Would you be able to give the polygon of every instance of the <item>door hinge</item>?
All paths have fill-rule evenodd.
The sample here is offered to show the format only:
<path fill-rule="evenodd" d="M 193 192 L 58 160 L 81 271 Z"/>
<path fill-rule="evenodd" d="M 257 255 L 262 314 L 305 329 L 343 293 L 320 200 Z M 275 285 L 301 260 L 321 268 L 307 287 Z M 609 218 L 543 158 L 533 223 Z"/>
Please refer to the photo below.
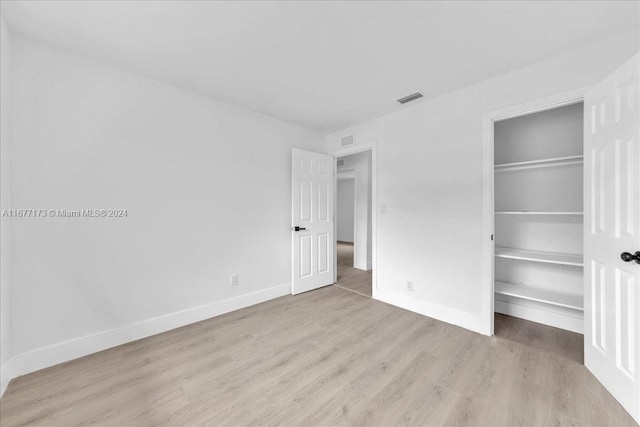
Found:
<path fill-rule="evenodd" d="M 494 238 L 494 236 L 492 233 L 491 235 L 491 239 L 493 242 Z"/>

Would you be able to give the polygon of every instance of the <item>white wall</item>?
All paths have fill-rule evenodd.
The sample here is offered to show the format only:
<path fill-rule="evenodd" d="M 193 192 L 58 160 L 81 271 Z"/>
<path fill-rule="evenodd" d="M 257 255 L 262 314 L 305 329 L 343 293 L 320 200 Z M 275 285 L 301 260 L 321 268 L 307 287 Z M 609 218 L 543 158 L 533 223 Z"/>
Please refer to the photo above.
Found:
<path fill-rule="evenodd" d="M 343 165 L 337 168 L 339 175 L 342 170 L 353 170 L 355 183 L 355 214 L 354 235 L 355 239 L 354 244 L 354 267 L 363 270 L 370 270 L 372 266 L 372 253 L 371 218 L 372 182 L 371 175 L 372 171 L 371 162 L 371 151 L 366 151 L 359 153 L 350 155 L 340 158 L 344 161 Z"/>
<path fill-rule="evenodd" d="M 10 164 L 9 160 L 10 150 L 10 89 L 11 67 L 11 36 L 4 20 L 0 15 L 0 116 L 0 210 L 10 209 Z M 5 216 L 0 218 L 0 395 L 4 392 L 9 380 L 7 367 L 11 352 L 10 313 L 10 287 L 11 273 L 10 269 L 11 237 L 11 223 L 10 218 Z"/>
<path fill-rule="evenodd" d="M 377 282 L 373 297 L 474 330 L 488 333 L 483 328 L 490 313 L 489 304 L 491 296 L 482 294 L 482 276 L 490 266 L 483 264 L 483 250 L 490 235 L 483 235 L 482 122 L 484 113 L 596 83 L 639 49 L 637 33 L 622 37 L 602 41 L 566 55 L 548 60 L 441 97 L 426 100 L 375 120 L 331 134 L 327 138 L 328 148 L 331 153 L 340 152 L 340 138 L 353 133 L 358 144 L 376 145 L 377 157 Z M 414 292 L 407 290 L 407 280 L 414 281 Z M 415 89 L 429 93 L 429 87 Z"/>
<path fill-rule="evenodd" d="M 355 195 L 354 190 L 355 182 L 355 178 L 348 178 L 342 179 L 338 176 L 337 185 L 336 225 L 336 233 L 338 241 L 354 243 L 354 213 Z"/>
<path fill-rule="evenodd" d="M 579 155 L 583 154 L 583 120 L 584 104 L 580 102 L 575 104 L 496 122 L 494 129 L 494 163 L 497 164 L 549 158 Z"/>
<path fill-rule="evenodd" d="M 291 147 L 326 152 L 322 136 L 285 123 L 98 63 L 22 37 L 13 37 L 13 105 L 12 199 L 14 208 L 71 209 L 128 209 L 127 218 L 54 218 L 13 220 L 12 324 L 16 374 L 201 319 L 256 302 L 290 293 L 291 252 Z M 239 286 L 230 287 L 231 274 L 239 274 Z"/>

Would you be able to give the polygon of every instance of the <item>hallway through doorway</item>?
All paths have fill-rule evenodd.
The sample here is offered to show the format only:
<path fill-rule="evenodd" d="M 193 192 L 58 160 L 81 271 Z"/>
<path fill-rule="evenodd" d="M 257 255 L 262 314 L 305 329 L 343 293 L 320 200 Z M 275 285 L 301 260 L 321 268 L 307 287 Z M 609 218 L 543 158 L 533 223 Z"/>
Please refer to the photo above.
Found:
<path fill-rule="evenodd" d="M 372 296 L 372 270 L 366 271 L 354 268 L 353 256 L 354 250 L 353 243 L 343 242 L 337 241 L 337 256 L 338 280 L 334 285 L 342 288 L 362 295 L 371 298 Z"/>

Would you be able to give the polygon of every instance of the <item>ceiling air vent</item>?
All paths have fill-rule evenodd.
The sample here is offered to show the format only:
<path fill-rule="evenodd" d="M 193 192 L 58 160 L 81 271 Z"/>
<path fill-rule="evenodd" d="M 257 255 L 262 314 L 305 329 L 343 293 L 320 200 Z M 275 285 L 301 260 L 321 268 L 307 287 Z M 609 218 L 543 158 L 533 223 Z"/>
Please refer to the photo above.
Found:
<path fill-rule="evenodd" d="M 341 140 L 341 148 L 353 146 L 355 144 L 353 135 L 348 135 L 350 136 L 343 137 Z"/>
<path fill-rule="evenodd" d="M 415 93 L 414 93 L 404 97 L 397 100 L 400 104 L 404 104 L 415 100 L 420 98 L 424 96 L 421 93 L 417 92 Z"/>
<path fill-rule="evenodd" d="M 344 159 L 338 159 L 337 162 L 337 167 L 340 167 L 344 165 Z"/>

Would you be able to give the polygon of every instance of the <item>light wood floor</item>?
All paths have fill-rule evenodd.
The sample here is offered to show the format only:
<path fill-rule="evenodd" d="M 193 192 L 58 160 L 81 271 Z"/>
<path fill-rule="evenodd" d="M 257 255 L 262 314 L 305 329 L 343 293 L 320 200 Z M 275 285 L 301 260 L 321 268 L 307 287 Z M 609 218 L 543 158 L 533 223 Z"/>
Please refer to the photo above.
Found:
<path fill-rule="evenodd" d="M 504 316 L 496 317 L 497 337 L 486 337 L 331 286 L 300 295 L 284 297 L 86 357 L 12 380 L 0 404 L 0 424 L 4 427 L 27 424 L 60 426 L 90 424 L 122 426 L 191 425 L 355 425 L 362 426 L 425 425 L 514 426 L 518 425 L 629 426 L 635 423 L 582 365 L 582 336 Z"/>
<path fill-rule="evenodd" d="M 361 294 L 368 297 L 372 297 L 372 271 L 365 271 L 357 269 L 353 267 L 353 257 L 354 247 L 352 243 L 337 242 L 337 256 L 338 280 L 336 285 L 348 290 Z"/>

